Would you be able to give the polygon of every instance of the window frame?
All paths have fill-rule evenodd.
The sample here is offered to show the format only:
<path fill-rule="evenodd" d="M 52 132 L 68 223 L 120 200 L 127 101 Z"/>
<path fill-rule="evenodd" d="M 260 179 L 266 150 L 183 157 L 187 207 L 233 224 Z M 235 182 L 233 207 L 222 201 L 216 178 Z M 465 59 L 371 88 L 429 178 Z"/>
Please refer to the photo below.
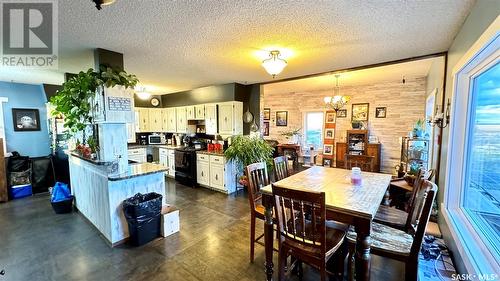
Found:
<path fill-rule="evenodd" d="M 319 147 L 316 148 L 316 151 L 322 151 L 324 142 L 323 136 L 325 128 L 324 129 L 325 122 L 324 117 L 325 119 L 325 112 L 323 111 L 315 110 L 312 110 L 308 111 L 304 111 L 303 114 L 303 132 L 302 147 L 307 148 L 308 150 L 307 135 L 307 117 L 309 113 L 322 113 L 323 115 L 322 119 L 322 123 L 320 135 L 320 142 Z"/>
<path fill-rule="evenodd" d="M 453 80 L 451 116 L 449 135 L 444 198 L 442 211 L 458 250 L 468 272 L 477 276 L 485 274 L 499 274 L 495 271 L 500 265 L 500 261 L 496 260 L 495 255 L 488 249 L 488 245 L 478 233 L 467 210 L 462 207 L 466 180 L 467 156 L 471 138 L 471 122 L 470 117 L 473 106 L 473 100 L 470 94 L 473 89 L 475 78 L 497 62 L 500 56 L 500 18 L 497 18 L 465 54 L 456 65 L 452 73 Z"/>

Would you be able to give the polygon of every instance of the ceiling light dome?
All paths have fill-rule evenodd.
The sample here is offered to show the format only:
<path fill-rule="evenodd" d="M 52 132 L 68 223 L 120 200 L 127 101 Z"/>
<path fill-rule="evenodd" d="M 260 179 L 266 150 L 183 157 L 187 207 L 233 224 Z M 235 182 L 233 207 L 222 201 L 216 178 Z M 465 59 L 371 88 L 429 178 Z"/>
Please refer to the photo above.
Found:
<path fill-rule="evenodd" d="M 265 69 L 273 78 L 277 75 L 283 71 L 283 70 L 287 65 L 287 64 L 286 60 L 280 58 L 280 51 L 276 50 L 272 50 L 274 51 L 270 51 L 270 58 L 267 59 L 262 62 L 262 65 Z"/>

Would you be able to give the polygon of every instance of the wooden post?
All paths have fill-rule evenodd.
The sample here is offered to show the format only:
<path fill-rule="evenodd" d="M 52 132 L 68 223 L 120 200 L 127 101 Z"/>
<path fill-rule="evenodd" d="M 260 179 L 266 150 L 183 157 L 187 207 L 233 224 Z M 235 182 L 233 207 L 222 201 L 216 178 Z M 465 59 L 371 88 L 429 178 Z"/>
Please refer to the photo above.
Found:
<path fill-rule="evenodd" d="M 0 138 L 0 202 L 4 202 L 8 201 L 7 178 L 6 180 L 5 157 L 3 146 L 3 140 L 4 139 Z"/>

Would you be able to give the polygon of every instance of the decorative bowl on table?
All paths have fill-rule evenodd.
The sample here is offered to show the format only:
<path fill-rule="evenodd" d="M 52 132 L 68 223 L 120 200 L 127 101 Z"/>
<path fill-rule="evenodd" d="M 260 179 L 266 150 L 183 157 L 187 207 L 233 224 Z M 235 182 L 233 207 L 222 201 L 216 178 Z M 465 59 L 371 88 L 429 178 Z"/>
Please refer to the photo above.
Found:
<path fill-rule="evenodd" d="M 411 175 L 407 174 L 404 176 L 404 180 L 408 183 L 408 185 L 413 187 L 414 182 L 416 178 L 416 176 L 415 175 Z"/>

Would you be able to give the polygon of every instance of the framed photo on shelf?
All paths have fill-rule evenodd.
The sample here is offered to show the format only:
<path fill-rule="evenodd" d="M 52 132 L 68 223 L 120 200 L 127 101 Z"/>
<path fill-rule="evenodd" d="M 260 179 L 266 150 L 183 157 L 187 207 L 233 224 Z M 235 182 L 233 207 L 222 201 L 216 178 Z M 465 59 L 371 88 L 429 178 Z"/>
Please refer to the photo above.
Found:
<path fill-rule="evenodd" d="M 352 104 L 352 120 L 355 121 L 368 121 L 369 107 L 369 103 L 359 103 L 357 104 Z"/>
<path fill-rule="evenodd" d="M 325 129 L 325 134 L 324 138 L 327 139 L 334 139 L 334 129 Z"/>
<path fill-rule="evenodd" d="M 335 117 L 342 118 L 346 118 L 347 116 L 347 109 L 339 109 L 337 112 L 337 116 Z"/>
<path fill-rule="evenodd" d="M 333 155 L 333 145 L 329 144 L 325 144 L 323 148 L 323 154 L 328 155 Z"/>
<path fill-rule="evenodd" d="M 12 108 L 12 112 L 13 120 L 14 131 L 40 131 L 40 118 L 38 109 L 16 108 Z"/>
<path fill-rule="evenodd" d="M 277 111 L 276 114 L 276 126 L 287 126 L 288 112 L 289 111 Z"/>
<path fill-rule="evenodd" d="M 268 122 L 263 122 L 263 136 L 269 136 L 269 131 L 270 123 Z"/>
<path fill-rule="evenodd" d="M 263 115 L 263 120 L 270 120 L 271 110 L 270 108 L 264 108 Z"/>
<path fill-rule="evenodd" d="M 386 107 L 376 107 L 375 116 L 375 118 L 386 118 L 386 115 L 387 111 Z"/>
<path fill-rule="evenodd" d="M 326 115 L 325 123 L 335 123 L 336 118 L 335 117 L 335 113 L 333 112 L 327 112 Z"/>
<path fill-rule="evenodd" d="M 332 159 L 329 159 L 323 158 L 322 163 L 323 166 L 326 167 L 331 167 L 332 161 Z"/>

